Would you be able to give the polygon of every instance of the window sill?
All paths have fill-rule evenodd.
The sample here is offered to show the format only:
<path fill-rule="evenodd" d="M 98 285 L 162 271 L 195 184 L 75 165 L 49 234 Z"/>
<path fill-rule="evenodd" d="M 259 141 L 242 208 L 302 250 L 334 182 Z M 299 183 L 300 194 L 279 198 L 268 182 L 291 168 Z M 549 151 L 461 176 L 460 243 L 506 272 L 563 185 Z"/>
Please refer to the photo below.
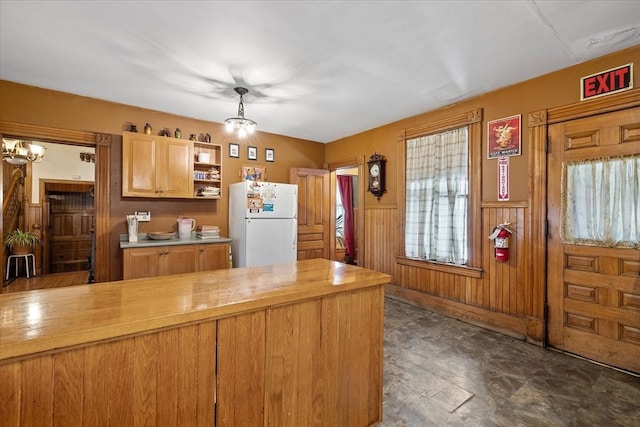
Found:
<path fill-rule="evenodd" d="M 433 270 L 462 276 L 480 279 L 482 278 L 482 269 L 468 266 L 461 266 L 450 264 L 413 258 L 401 257 L 396 257 L 396 262 L 399 264 L 419 268 Z"/>

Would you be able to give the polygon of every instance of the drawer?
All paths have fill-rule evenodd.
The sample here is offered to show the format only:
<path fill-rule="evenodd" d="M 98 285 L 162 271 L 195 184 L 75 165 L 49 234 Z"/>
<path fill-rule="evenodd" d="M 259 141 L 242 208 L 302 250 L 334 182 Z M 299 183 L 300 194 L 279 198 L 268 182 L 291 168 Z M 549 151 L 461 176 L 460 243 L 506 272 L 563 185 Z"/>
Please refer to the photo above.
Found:
<path fill-rule="evenodd" d="M 77 250 L 76 253 L 76 259 L 83 260 L 87 260 L 90 255 L 91 255 L 91 251 L 89 250 Z"/>
<path fill-rule="evenodd" d="M 52 262 L 69 261 L 76 260 L 76 254 L 75 250 L 70 252 L 62 252 L 56 253 L 52 256 L 51 260 Z"/>
<path fill-rule="evenodd" d="M 54 251 L 71 251 L 75 250 L 76 246 L 76 242 L 74 241 L 51 241 L 51 246 Z"/>
<path fill-rule="evenodd" d="M 84 250 L 90 250 L 91 248 L 91 240 L 80 240 L 76 242 L 77 244 L 77 249 Z"/>

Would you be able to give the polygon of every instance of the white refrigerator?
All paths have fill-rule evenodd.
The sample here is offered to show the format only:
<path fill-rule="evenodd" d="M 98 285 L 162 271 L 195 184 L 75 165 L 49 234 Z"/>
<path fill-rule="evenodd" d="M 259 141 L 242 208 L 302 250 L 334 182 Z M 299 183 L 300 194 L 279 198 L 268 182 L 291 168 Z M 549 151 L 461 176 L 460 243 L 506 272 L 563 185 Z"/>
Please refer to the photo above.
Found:
<path fill-rule="evenodd" d="M 261 266 L 296 261 L 297 255 L 297 216 L 298 202 L 297 185 L 289 184 L 253 181 L 245 181 L 229 185 L 229 236 L 232 240 L 231 244 L 233 261 L 233 267 L 244 267 Z"/>

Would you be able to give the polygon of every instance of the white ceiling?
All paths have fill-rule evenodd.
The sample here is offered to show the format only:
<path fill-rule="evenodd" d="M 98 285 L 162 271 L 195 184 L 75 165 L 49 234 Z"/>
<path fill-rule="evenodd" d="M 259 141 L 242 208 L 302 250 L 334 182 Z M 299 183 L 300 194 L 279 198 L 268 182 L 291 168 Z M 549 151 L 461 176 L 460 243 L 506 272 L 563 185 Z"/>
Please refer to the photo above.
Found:
<path fill-rule="evenodd" d="M 0 75 L 1 79 L 217 122 L 236 115 L 239 98 L 232 88 L 243 85 L 251 91 L 245 98 L 245 116 L 258 122 L 258 130 L 321 142 L 329 142 L 584 61 L 640 43 L 640 1 L 527 0 L 383 1 L 17 1 L 0 0 Z"/>

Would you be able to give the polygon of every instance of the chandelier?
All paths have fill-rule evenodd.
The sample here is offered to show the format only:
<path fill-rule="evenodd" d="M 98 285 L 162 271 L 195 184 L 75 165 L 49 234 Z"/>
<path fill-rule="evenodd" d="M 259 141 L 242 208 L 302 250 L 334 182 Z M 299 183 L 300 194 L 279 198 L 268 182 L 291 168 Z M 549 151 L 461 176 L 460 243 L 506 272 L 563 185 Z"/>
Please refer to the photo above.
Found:
<path fill-rule="evenodd" d="M 25 141 L 14 139 L 7 139 L 3 138 L 2 142 L 3 160 L 14 165 L 23 165 L 29 162 L 39 163 L 43 160 L 45 147 L 32 143 L 25 143 Z"/>
<path fill-rule="evenodd" d="M 241 87 L 237 87 L 233 89 L 240 95 L 240 100 L 238 110 L 238 116 L 226 119 L 225 122 L 225 127 L 228 132 L 237 131 L 238 137 L 243 138 L 248 134 L 252 134 L 257 126 L 257 123 L 244 117 L 244 113 L 243 96 L 249 92 L 248 89 Z"/>

